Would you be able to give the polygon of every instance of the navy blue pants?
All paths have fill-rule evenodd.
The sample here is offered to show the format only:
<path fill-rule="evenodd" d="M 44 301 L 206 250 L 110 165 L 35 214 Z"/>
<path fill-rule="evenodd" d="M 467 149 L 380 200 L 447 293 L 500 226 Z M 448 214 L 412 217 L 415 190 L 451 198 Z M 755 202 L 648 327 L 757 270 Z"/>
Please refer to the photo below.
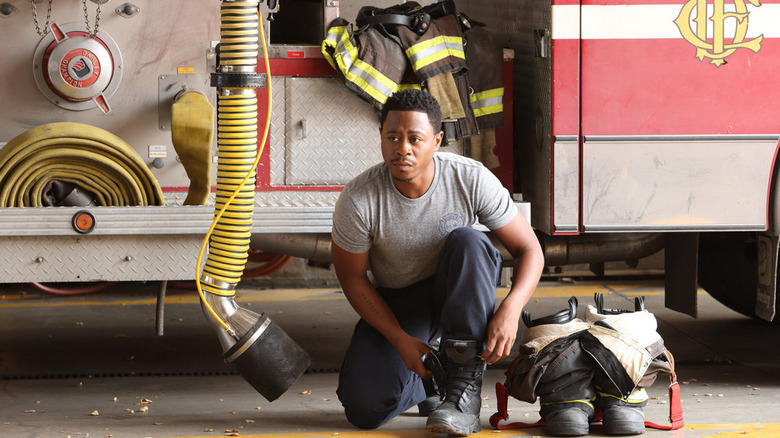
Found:
<path fill-rule="evenodd" d="M 499 280 L 502 261 L 500 254 L 483 232 L 464 227 L 453 230 L 447 237 L 442 252 L 437 273 L 432 277 L 401 289 L 378 289 L 402 327 L 410 335 L 430 344 L 437 339 L 465 339 L 485 341 L 487 324 L 494 311 L 496 286 Z M 421 378 L 408 369 L 396 349 L 376 330 L 362 319 L 357 324 L 341 368 L 337 393 L 345 409 L 347 419 L 355 426 L 366 429 L 373 429 L 423 401 L 426 397 Z"/>

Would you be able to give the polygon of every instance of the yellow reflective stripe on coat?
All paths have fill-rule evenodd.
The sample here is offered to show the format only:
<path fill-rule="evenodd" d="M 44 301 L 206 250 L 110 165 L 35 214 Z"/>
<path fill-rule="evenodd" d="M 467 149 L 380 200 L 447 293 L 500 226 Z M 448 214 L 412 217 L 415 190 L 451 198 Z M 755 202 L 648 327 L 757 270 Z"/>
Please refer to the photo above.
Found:
<path fill-rule="evenodd" d="M 465 54 L 463 48 L 463 41 L 461 37 L 446 36 L 442 35 L 430 39 L 416 44 L 408 48 L 405 52 L 411 63 L 414 71 L 417 71 L 426 66 L 434 63 L 449 56 L 460 58 L 465 60 Z"/>
<path fill-rule="evenodd" d="M 558 401 L 554 402 L 540 403 L 541 406 L 547 406 L 556 404 L 567 403 L 581 403 L 587 405 L 592 408 L 595 409 L 593 402 L 594 402 L 596 398 L 595 397 L 590 400 L 578 399 L 574 400 Z"/>
<path fill-rule="evenodd" d="M 470 97 L 471 104 L 475 116 L 477 117 L 503 112 L 503 101 L 504 87 L 474 93 Z"/>
<path fill-rule="evenodd" d="M 649 398 L 645 388 L 638 388 L 625 398 L 611 394 L 607 393 L 599 392 L 596 394 L 600 397 L 608 397 L 612 398 L 631 404 L 638 404 L 646 402 Z"/>
<path fill-rule="evenodd" d="M 398 90 L 414 89 L 421 90 L 422 88 L 420 84 L 410 83 L 406 84 L 399 84 Z"/>
<path fill-rule="evenodd" d="M 398 85 L 358 57 L 358 50 L 350 41 L 346 26 L 334 26 L 328 30 L 328 34 L 323 42 L 322 53 L 334 69 L 340 70 L 346 79 L 354 83 L 370 96 L 382 104 L 398 89 Z M 335 62 L 338 66 L 334 65 L 334 61 L 324 48 L 329 47 L 334 48 Z"/>

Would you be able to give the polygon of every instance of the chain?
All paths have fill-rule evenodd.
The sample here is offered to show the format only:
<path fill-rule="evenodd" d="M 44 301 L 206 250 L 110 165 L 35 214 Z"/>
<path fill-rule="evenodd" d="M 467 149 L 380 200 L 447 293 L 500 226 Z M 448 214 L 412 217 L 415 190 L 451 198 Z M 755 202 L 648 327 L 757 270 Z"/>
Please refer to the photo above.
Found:
<path fill-rule="evenodd" d="M 51 12 L 52 4 L 52 0 L 48 0 L 47 15 L 45 24 L 42 30 L 39 25 L 36 3 L 36 0 L 30 0 L 35 28 L 38 35 L 43 36 L 48 33 L 48 27 L 50 23 Z"/>
<path fill-rule="evenodd" d="M 87 5 L 87 0 L 82 0 L 82 2 L 84 13 L 86 29 L 90 36 L 95 37 L 98 31 L 99 25 L 100 15 L 101 9 L 100 10 L 101 2 L 97 2 L 97 8 L 95 18 L 95 25 L 94 30 L 90 29 L 89 19 Z"/>

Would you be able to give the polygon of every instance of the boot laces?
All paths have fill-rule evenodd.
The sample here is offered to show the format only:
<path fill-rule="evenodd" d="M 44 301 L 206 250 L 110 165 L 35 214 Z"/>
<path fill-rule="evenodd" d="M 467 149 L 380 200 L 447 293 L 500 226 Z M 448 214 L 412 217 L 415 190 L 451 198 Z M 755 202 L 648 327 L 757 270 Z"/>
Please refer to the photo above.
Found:
<path fill-rule="evenodd" d="M 483 362 L 477 359 L 461 364 L 449 362 L 446 366 L 447 374 L 447 381 L 443 399 L 457 404 L 466 390 L 476 391 L 478 388 L 478 381 L 481 377 L 483 373 Z"/>

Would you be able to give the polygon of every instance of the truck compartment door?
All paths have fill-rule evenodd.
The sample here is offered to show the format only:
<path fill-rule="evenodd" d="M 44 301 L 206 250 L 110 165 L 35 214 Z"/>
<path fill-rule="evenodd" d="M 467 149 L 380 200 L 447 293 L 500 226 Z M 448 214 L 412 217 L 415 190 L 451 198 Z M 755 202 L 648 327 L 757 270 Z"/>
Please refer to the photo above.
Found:
<path fill-rule="evenodd" d="M 739 0 L 693 0 L 672 5 L 647 0 L 639 3 L 614 0 L 588 0 L 583 2 L 581 43 L 582 231 L 671 231 L 766 230 L 768 223 L 769 194 L 780 129 L 777 107 L 780 90 L 769 81 L 780 66 L 780 45 L 774 43 L 780 31 L 770 23 L 780 18 L 778 5 Z"/>

